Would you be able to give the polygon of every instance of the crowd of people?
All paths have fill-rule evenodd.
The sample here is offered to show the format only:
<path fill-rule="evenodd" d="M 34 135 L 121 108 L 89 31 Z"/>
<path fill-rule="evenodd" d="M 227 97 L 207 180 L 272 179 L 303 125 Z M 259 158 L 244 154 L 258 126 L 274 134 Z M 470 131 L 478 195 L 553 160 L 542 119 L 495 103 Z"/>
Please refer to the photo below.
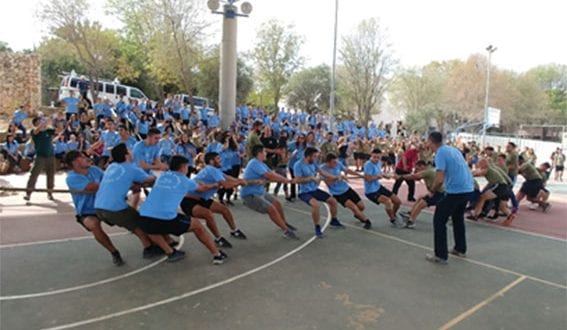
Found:
<path fill-rule="evenodd" d="M 126 228 L 140 239 L 145 259 L 165 254 L 172 263 L 185 257 L 170 237 L 192 231 L 211 254 L 215 264 L 222 264 L 228 256 L 224 250 L 233 247 L 228 239 L 246 240 L 246 235 L 238 226 L 230 208 L 239 197 L 247 208 L 268 216 L 287 239 L 298 239 L 295 227 L 287 221 L 284 210 L 277 196 L 282 189 L 287 203 L 298 199 L 310 206 L 315 236 L 323 237 L 319 211 L 321 202 L 329 205 L 332 228 L 345 228 L 337 216 L 339 204 L 350 211 L 366 230 L 372 227 L 371 219 L 365 214 L 365 203 L 349 179 L 362 180 L 365 198 L 383 207 L 393 227 L 415 228 L 419 213 L 428 207 L 436 206 L 434 220 L 435 254 L 427 257 L 430 262 L 447 263 L 446 223 L 451 217 L 455 234 L 454 256 L 466 256 L 466 244 L 464 219 L 466 211 L 470 220 L 506 218 L 503 223 L 508 225 L 515 219 L 520 201 L 525 198 L 544 212 L 550 210 L 549 191 L 544 187 L 551 171 L 555 170 L 557 180 L 562 179 L 565 156 L 559 148 L 550 161 L 537 166 L 533 149 L 520 152 L 512 141 L 502 150 L 466 143 L 446 141 L 438 131 L 425 136 L 416 132 L 405 132 L 400 124 L 395 135 L 389 125 L 371 123 L 364 128 L 352 120 L 335 121 L 326 115 L 279 111 L 270 114 L 257 107 L 241 106 L 236 109 L 235 120 L 229 130 L 221 130 L 218 112 L 205 108 L 193 110 L 180 99 L 171 97 L 158 104 L 124 99 L 115 104 L 107 100 L 96 99 L 91 109 L 81 96 L 70 95 L 64 102 L 65 110 L 52 116 L 33 115 L 30 139 L 22 155 L 14 136 L 19 129 L 25 139 L 27 131 L 22 122 L 30 114 L 28 106 L 15 111 L 2 152 L 17 171 L 23 158 L 32 162 L 25 200 L 30 201 L 39 173 L 47 172 L 48 199 L 53 199 L 54 175 L 58 168 L 67 168 L 67 184 L 72 194 L 78 220 L 111 254 L 115 264 L 120 265 L 125 262 L 101 226 L 101 222 Z M 407 201 L 414 203 L 408 212 L 399 211 L 402 203 L 398 193 L 404 181 L 407 186 Z M 223 235 L 216 222 L 215 214 L 220 216 L 230 228 L 229 236 Z M 419 179 L 424 181 L 427 191 L 423 196 L 416 196 L 416 183 Z M 514 186 L 519 175 L 525 177 L 521 188 L 515 194 Z M 383 179 L 395 179 L 392 191 L 383 185 Z M 487 183 L 482 189 L 474 177 L 484 177 Z"/>

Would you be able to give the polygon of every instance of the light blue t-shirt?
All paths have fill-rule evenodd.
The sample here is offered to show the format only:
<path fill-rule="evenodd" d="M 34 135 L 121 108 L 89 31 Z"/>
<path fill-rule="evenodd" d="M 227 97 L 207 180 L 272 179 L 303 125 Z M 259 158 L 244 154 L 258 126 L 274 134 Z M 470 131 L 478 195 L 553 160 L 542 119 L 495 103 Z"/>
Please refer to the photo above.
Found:
<path fill-rule="evenodd" d="M 63 101 L 64 101 L 66 106 L 65 113 L 74 114 L 78 113 L 78 106 L 79 100 L 78 98 L 69 96 L 69 97 L 64 98 Z"/>
<path fill-rule="evenodd" d="M 120 144 L 120 138 L 119 134 L 115 131 L 110 131 L 106 130 L 101 133 L 101 138 L 104 144 L 103 154 L 101 155 L 106 156 L 110 156 L 111 152 L 111 149 L 115 147 L 116 145 Z"/>
<path fill-rule="evenodd" d="M 84 175 L 71 170 L 68 173 L 66 180 L 68 188 L 73 191 L 83 191 L 89 183 L 93 182 L 100 183 L 104 173 L 101 169 L 95 166 L 90 166 L 88 170 L 88 174 Z M 95 194 L 85 194 L 71 193 L 76 212 L 78 216 L 91 215 L 95 215 Z"/>
<path fill-rule="evenodd" d="M 375 163 L 370 160 L 365 162 L 363 170 L 365 175 L 376 176 L 381 175 L 381 169 L 382 165 L 380 161 Z M 370 181 L 364 180 L 364 190 L 366 195 L 377 192 L 380 188 L 381 184 L 380 184 L 379 180 L 374 180 Z"/>
<path fill-rule="evenodd" d="M 436 152 L 435 160 L 436 170 L 444 172 L 444 179 L 445 191 L 450 194 L 468 193 L 474 191 L 474 180 L 471 172 L 462 154 L 458 149 L 449 146 L 443 145 Z"/>
<path fill-rule="evenodd" d="M 333 183 L 329 185 L 328 185 L 330 193 L 334 196 L 343 194 L 344 193 L 349 190 L 349 186 L 345 181 L 341 180 L 338 180 Z M 335 176 L 337 176 L 341 175 L 342 171 L 344 170 L 344 166 L 342 163 L 338 162 L 335 168 L 332 168 L 328 167 L 324 164 L 320 166 L 320 169 Z"/>
<path fill-rule="evenodd" d="M 299 160 L 301 161 L 296 162 L 294 166 L 294 175 L 297 177 L 317 177 L 317 164 L 308 164 L 303 160 Z M 318 182 L 306 182 L 299 184 L 299 190 L 300 194 L 312 192 L 318 189 Z"/>
<path fill-rule="evenodd" d="M 95 208 L 110 211 L 120 211 L 126 209 L 128 206 L 126 200 L 127 194 L 133 183 L 142 183 L 148 178 L 148 174 L 144 172 L 141 168 L 132 163 L 126 162 L 121 163 L 112 163 L 106 170 L 96 195 Z"/>
<path fill-rule="evenodd" d="M 158 145 L 146 145 L 144 141 L 140 141 L 135 145 L 133 150 L 134 164 L 138 165 L 139 161 L 143 161 L 148 164 L 153 164 L 155 160 L 159 159 L 159 155 L 160 149 Z M 150 169 L 145 172 L 150 173 Z"/>
<path fill-rule="evenodd" d="M 225 180 L 224 175 L 221 170 L 211 165 L 207 165 L 195 176 L 194 180 L 197 182 L 202 182 L 208 184 L 212 184 L 220 182 Z M 197 192 L 195 188 L 195 190 L 190 192 L 192 195 L 196 196 L 205 200 L 209 200 L 216 193 L 218 189 L 211 189 L 207 191 L 203 192 Z"/>
<path fill-rule="evenodd" d="M 185 195 L 191 191 L 195 191 L 198 187 L 197 183 L 193 180 L 189 179 L 184 175 L 176 171 L 168 171 L 159 176 L 154 185 L 149 195 L 140 208 L 140 215 L 166 221 L 175 219 L 177 215 L 177 209 Z"/>
<path fill-rule="evenodd" d="M 258 180 L 265 179 L 264 174 L 265 174 L 271 171 L 265 163 L 255 158 L 249 161 L 244 171 L 243 178 L 246 180 Z M 240 191 L 241 197 L 245 197 L 254 195 L 258 196 L 264 194 L 265 189 L 263 183 L 258 185 L 249 185 L 241 187 Z"/>
<path fill-rule="evenodd" d="M 21 124 L 21 123 L 24 119 L 28 117 L 28 113 L 20 109 L 18 109 L 14 112 L 13 117 L 13 122 L 16 124 Z"/>
<path fill-rule="evenodd" d="M 175 145 L 172 139 L 170 138 L 162 138 L 159 143 L 160 151 L 160 155 L 171 156 L 174 154 Z"/>

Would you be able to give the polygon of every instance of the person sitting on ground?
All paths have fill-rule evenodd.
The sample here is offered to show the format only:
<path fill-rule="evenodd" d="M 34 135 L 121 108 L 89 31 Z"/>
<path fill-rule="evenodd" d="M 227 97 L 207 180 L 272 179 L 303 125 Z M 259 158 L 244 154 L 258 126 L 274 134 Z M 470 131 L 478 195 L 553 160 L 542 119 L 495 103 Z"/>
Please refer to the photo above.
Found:
<path fill-rule="evenodd" d="M 136 235 L 140 240 L 144 248 L 143 253 L 143 258 L 150 258 L 163 253 L 157 246 L 153 245 L 148 237 L 139 226 L 139 215 L 137 210 L 127 204 L 126 200 L 128 192 L 134 184 L 150 184 L 155 181 L 155 177 L 149 175 L 137 166 L 131 162 L 133 157 L 125 144 L 121 143 L 116 146 L 111 150 L 111 154 L 113 161 L 106 170 L 95 197 L 95 208 L 97 217 L 102 220 L 112 225 L 116 225 L 127 229 Z"/>
<path fill-rule="evenodd" d="M 265 191 L 264 187 L 265 181 L 287 183 L 291 181 L 269 169 L 265 163 L 266 157 L 266 153 L 263 146 L 259 145 L 252 146 L 252 158 L 248 163 L 245 169 L 243 178 L 247 184 L 241 188 L 240 192 L 244 205 L 257 212 L 264 214 L 268 214 L 273 223 L 277 225 L 283 232 L 283 237 L 289 239 L 298 239 L 295 233 L 295 227 L 288 224 L 281 204 L 277 199 Z"/>
<path fill-rule="evenodd" d="M 149 195 L 140 208 L 140 226 L 149 236 L 153 241 L 157 243 L 168 256 L 168 262 L 174 262 L 183 259 L 185 255 L 184 251 L 179 251 L 170 246 L 163 236 L 171 234 L 178 236 L 188 232 L 193 232 L 199 240 L 210 252 L 213 256 L 213 264 L 222 264 L 228 256 L 222 251 L 217 249 L 212 239 L 198 220 L 193 221 L 188 215 L 177 213 L 177 209 L 185 195 L 191 191 L 205 191 L 217 185 L 199 184 L 186 177 L 189 163 L 187 158 L 180 156 L 173 156 L 170 160 L 169 171 L 162 173 L 155 183 Z"/>
<path fill-rule="evenodd" d="M 338 159 L 337 155 L 333 153 L 330 153 L 326 155 L 325 164 L 320 165 L 321 175 L 327 185 L 332 196 L 344 207 L 349 209 L 353 214 L 363 225 L 365 229 L 371 229 L 371 222 L 368 217 L 364 212 L 365 206 L 358 193 L 353 190 L 347 182 L 346 174 L 350 174 L 357 177 L 363 178 L 363 175 L 344 166 Z"/>
<path fill-rule="evenodd" d="M 444 196 L 444 186 L 440 185 L 435 191 L 432 190 L 436 172 L 434 167 L 428 165 L 424 160 L 418 160 L 415 165 L 416 173 L 412 174 L 403 174 L 400 179 L 407 180 L 423 180 L 428 190 L 427 194 L 420 196 L 412 206 L 411 210 L 407 212 L 401 212 L 400 214 L 406 221 L 405 228 L 413 229 L 418 216 L 422 210 L 432 206 L 436 206 Z"/>
<path fill-rule="evenodd" d="M 122 266 L 124 262 L 119 252 L 113 244 L 109 236 L 106 234 L 101 225 L 101 220 L 97 217 L 95 209 L 95 194 L 103 177 L 104 172 L 100 168 L 91 165 L 91 162 L 80 152 L 76 150 L 72 150 L 65 155 L 65 162 L 70 170 L 67 174 L 66 181 L 67 185 L 70 190 L 76 212 L 76 221 L 84 227 L 87 231 L 91 232 L 99 244 L 100 244 L 111 253 L 113 262 L 116 266 Z"/>
<path fill-rule="evenodd" d="M 396 214 L 400 207 L 401 201 L 398 196 L 393 193 L 382 185 L 379 180 L 387 177 L 381 172 L 382 165 L 380 161 L 382 153 L 380 149 L 376 148 L 372 150 L 370 159 L 363 165 L 364 175 L 364 189 L 366 197 L 371 201 L 378 205 L 382 203 L 390 219 L 390 223 L 395 227 L 399 226 Z"/>
<path fill-rule="evenodd" d="M 216 184 L 215 188 L 200 192 L 196 190 L 188 193 L 181 203 L 181 207 L 184 213 L 196 218 L 205 219 L 207 226 L 215 238 L 215 243 L 220 247 L 232 248 L 232 244 L 222 236 L 213 216 L 213 213 L 221 214 L 231 229 L 230 235 L 235 238 L 245 240 L 246 236 L 236 225 L 232 214 L 229 208 L 212 199 L 213 195 L 217 192 L 219 188 L 232 188 L 244 184 L 243 180 L 237 179 L 224 174 L 220 169 L 221 165 L 221 160 L 219 154 L 214 152 L 210 152 L 205 154 L 204 160 L 207 165 L 193 178 L 198 182 L 202 182 L 206 184 Z"/>
<path fill-rule="evenodd" d="M 293 169 L 295 176 L 294 181 L 299 184 L 299 198 L 307 204 L 311 206 L 311 213 L 316 235 L 319 239 L 323 237 L 323 233 L 320 225 L 319 202 L 323 202 L 329 205 L 331 213 L 331 220 L 330 225 L 334 228 L 345 228 L 337 218 L 337 200 L 324 191 L 318 188 L 321 179 L 316 176 L 319 171 L 316 163 L 318 159 L 318 149 L 311 147 L 307 147 L 304 152 L 303 160 L 296 162 Z"/>

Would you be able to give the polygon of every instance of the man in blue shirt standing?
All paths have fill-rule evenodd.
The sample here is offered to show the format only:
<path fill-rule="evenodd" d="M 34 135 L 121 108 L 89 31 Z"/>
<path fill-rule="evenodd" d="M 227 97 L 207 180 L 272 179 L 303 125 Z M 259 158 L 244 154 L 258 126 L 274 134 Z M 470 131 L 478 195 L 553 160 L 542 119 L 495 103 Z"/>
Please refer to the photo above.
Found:
<path fill-rule="evenodd" d="M 294 232 L 295 228 L 287 223 L 282 206 L 276 198 L 265 191 L 265 185 L 266 181 L 288 183 L 290 180 L 274 172 L 265 164 L 266 153 L 262 145 L 257 145 L 252 148 L 252 153 L 253 159 L 249 161 L 244 171 L 244 175 L 243 179 L 248 183 L 241 188 L 240 192 L 245 206 L 257 212 L 264 214 L 268 214 L 270 218 L 283 232 L 283 237 L 290 239 L 298 239 Z"/>
<path fill-rule="evenodd" d="M 428 261 L 439 264 L 447 264 L 448 254 L 446 224 L 450 216 L 452 220 L 455 246 L 450 253 L 460 257 L 465 257 L 467 252 L 464 218 L 464 214 L 467 203 L 471 199 L 474 188 L 474 180 L 470 170 L 461 152 L 457 149 L 443 144 L 443 135 L 439 132 L 432 132 L 429 136 L 427 143 L 429 148 L 435 153 L 436 176 L 431 190 L 436 191 L 444 183 L 446 195 L 445 198 L 440 201 L 436 207 L 433 220 L 434 224 L 434 255 L 427 254 L 426 258 Z"/>
<path fill-rule="evenodd" d="M 72 114 L 77 114 L 78 112 L 78 108 L 79 100 L 78 98 L 74 96 L 74 91 L 71 90 L 69 96 L 63 99 L 63 103 L 64 102 L 66 107 L 65 111 L 66 118 L 68 121 Z"/>
<path fill-rule="evenodd" d="M 307 147 L 304 152 L 303 160 L 296 162 L 293 169 L 295 177 L 294 181 L 299 184 L 299 198 L 307 204 L 311 206 L 312 219 L 315 226 L 315 233 L 318 238 L 323 238 L 323 233 L 319 223 L 320 219 L 319 208 L 319 202 L 324 202 L 328 204 L 330 208 L 332 218 L 330 224 L 334 228 L 345 228 L 337 218 L 337 200 L 324 191 L 318 188 L 320 181 L 316 174 L 320 171 L 316 163 L 319 157 L 319 153 L 317 149 L 312 147 Z"/>
<path fill-rule="evenodd" d="M 92 233 L 96 240 L 111 253 L 114 265 L 120 266 L 125 264 L 119 252 L 113 244 L 108 236 L 104 231 L 101 225 L 101 220 L 96 216 L 96 212 L 94 207 L 95 201 L 95 195 L 103 176 L 104 172 L 99 168 L 95 166 L 91 166 L 89 160 L 80 152 L 76 150 L 72 150 L 65 155 L 65 162 L 70 169 L 67 175 L 66 182 L 71 192 L 72 197 L 76 212 L 76 221 L 80 224 L 88 231 Z"/>
<path fill-rule="evenodd" d="M 187 175 L 189 162 L 187 158 L 180 156 L 173 156 L 170 162 L 170 170 L 162 174 L 155 183 L 151 192 L 146 200 L 140 208 L 140 227 L 168 254 L 168 262 L 173 262 L 184 258 L 185 254 L 184 252 L 176 250 L 167 243 L 163 236 L 170 234 L 179 236 L 187 232 L 192 232 L 196 235 L 200 242 L 204 244 L 213 256 L 213 264 L 222 264 L 227 256 L 225 253 L 217 249 L 212 239 L 203 227 L 199 221 L 192 221 L 188 215 L 177 213 L 177 209 L 185 195 L 191 191 L 205 191 L 214 187 L 216 185 L 198 184 L 193 180 L 188 179 Z"/>

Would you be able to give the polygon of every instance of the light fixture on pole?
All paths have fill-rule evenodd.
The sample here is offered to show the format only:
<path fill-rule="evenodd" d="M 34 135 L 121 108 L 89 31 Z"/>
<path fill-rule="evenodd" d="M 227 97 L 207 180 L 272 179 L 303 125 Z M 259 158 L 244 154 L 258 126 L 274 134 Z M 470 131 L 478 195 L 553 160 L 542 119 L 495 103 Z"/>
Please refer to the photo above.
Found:
<path fill-rule="evenodd" d="M 336 100 L 336 60 L 337 44 L 338 24 L 338 20 L 339 0 L 335 0 L 335 14 L 334 31 L 333 54 L 331 73 L 331 83 L 329 115 L 330 125 L 330 131 L 333 131 L 334 125 L 334 120 Z"/>
<path fill-rule="evenodd" d="M 492 45 L 489 45 L 486 49 L 488 53 L 487 73 L 486 76 L 486 90 L 485 95 L 484 114 L 482 132 L 482 139 L 481 143 L 484 147 L 485 144 L 487 127 L 488 123 L 488 119 L 489 97 L 490 83 L 491 61 L 491 55 L 498 49 Z"/>
<path fill-rule="evenodd" d="M 219 85 L 219 109 L 221 124 L 221 128 L 225 130 L 230 128 L 231 125 L 235 120 L 237 76 L 237 25 L 236 16 L 247 17 L 252 11 L 252 6 L 249 2 L 245 2 L 240 5 L 240 14 L 235 4 L 239 0 L 228 0 L 224 1 L 216 0 L 208 0 L 207 5 L 212 13 L 223 15 L 223 26 L 221 52 L 220 56 Z M 223 10 L 219 11 L 222 2 Z"/>

